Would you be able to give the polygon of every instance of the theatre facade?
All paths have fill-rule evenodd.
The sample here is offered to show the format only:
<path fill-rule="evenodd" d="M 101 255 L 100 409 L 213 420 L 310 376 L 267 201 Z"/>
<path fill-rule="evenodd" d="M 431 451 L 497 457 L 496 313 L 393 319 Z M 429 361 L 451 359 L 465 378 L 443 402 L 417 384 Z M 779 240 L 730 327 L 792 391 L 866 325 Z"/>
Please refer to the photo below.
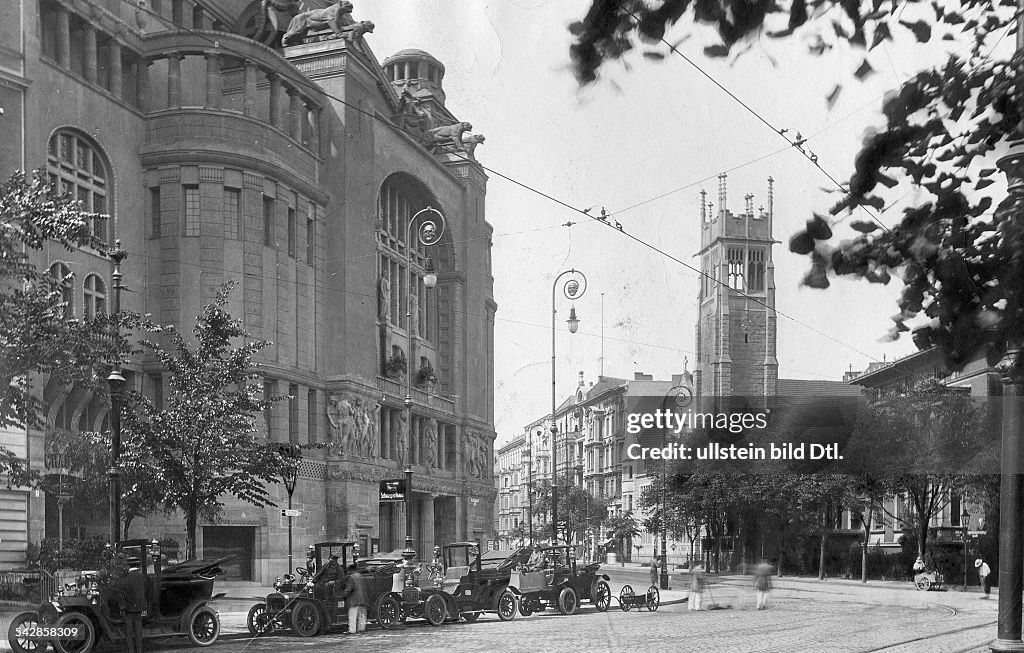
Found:
<path fill-rule="evenodd" d="M 296 0 L 7 0 L 0 9 L 0 123 L 6 136 L 0 148 L 2 170 L 45 168 L 52 181 L 110 219 L 93 225 L 98 238 L 124 248 L 122 306 L 189 333 L 200 308 L 227 282 L 234 282 L 228 306 L 253 336 L 273 342 L 258 358 L 266 394 L 289 397 L 268 411 L 263 424 L 269 440 L 302 446 L 293 502 L 295 554 L 312 541 L 355 540 L 368 552 L 403 547 L 408 505 L 416 549 L 424 556 L 435 543 L 492 538 L 494 297 L 490 250 L 492 229 L 485 216 L 486 175 L 475 157 L 483 138 L 447 108 L 443 64 L 425 51 L 406 50 L 379 61 L 370 48 L 373 30 L 387 30 L 386 18 L 363 15 L 347 1 L 304 14 Z M 237 554 L 231 576 L 260 582 L 274 579 L 288 555 L 285 485 L 272 487 L 278 506 L 260 509 L 228 498 L 218 521 L 200 525 L 199 555 Z M 65 538 L 104 534 L 105 523 L 74 507 L 88 498 L 13 490 L 0 497 L 0 565 L 18 565 L 27 546 L 62 532 Z M 40 381 L 48 412 L 46 428 L 2 432 L 3 441 L 44 473 L 76 474 L 61 468 L 62 451 L 78 432 L 105 429 L 109 410 L 107 396 Z M 112 305 L 112 261 L 99 250 L 47 248 L 37 263 L 64 279 L 69 312 L 78 317 Z M 168 384 L 155 360 L 139 359 L 126 369 L 129 384 L 161 403 Z M 184 540 L 184 519 L 176 515 L 133 522 L 129 535 Z M 380 502 L 380 481 L 403 478 L 409 468 L 413 479 L 408 503 Z M 417 237 L 418 225 L 444 217 L 444 234 L 426 246 Z"/>

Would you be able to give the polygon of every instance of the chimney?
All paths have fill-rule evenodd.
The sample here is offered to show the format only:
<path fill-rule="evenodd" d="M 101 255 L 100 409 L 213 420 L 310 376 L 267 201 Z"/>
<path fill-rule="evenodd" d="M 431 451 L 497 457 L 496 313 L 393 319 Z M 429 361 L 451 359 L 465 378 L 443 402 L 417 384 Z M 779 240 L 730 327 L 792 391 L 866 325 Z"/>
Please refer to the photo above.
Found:
<path fill-rule="evenodd" d="M 642 372 L 634 372 L 634 381 L 653 381 L 653 376 Z"/>

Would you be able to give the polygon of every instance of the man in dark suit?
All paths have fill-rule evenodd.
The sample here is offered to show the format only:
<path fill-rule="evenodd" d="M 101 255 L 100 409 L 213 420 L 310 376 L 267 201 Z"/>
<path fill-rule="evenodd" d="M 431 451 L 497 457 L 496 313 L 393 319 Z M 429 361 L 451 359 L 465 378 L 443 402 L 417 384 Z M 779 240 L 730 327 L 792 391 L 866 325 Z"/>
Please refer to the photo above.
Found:
<path fill-rule="evenodd" d="M 136 562 L 132 566 L 122 582 L 124 594 L 125 633 L 128 653 L 142 653 L 142 617 L 148 613 L 152 599 L 153 591 L 149 580 Z"/>

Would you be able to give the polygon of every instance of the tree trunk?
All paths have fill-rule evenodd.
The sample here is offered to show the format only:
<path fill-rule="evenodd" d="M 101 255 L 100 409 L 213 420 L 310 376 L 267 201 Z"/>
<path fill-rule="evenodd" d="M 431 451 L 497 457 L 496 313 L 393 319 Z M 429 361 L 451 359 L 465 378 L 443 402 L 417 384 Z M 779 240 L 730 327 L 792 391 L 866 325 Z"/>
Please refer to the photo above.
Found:
<path fill-rule="evenodd" d="M 867 555 L 872 519 L 870 510 L 866 521 L 862 519 L 862 524 L 864 527 L 865 534 L 862 549 L 862 560 L 861 558 L 862 568 L 861 579 L 862 583 L 867 583 Z"/>
<path fill-rule="evenodd" d="M 186 515 L 186 560 L 191 560 L 197 558 L 196 551 L 197 512 L 194 510 L 187 510 Z"/>
<path fill-rule="evenodd" d="M 928 526 L 928 521 L 922 518 L 918 533 L 919 541 L 918 543 L 919 553 L 923 561 L 926 551 L 926 546 L 929 527 Z"/>
<path fill-rule="evenodd" d="M 823 529 L 821 534 L 820 543 L 819 559 L 818 580 L 823 580 L 825 576 L 825 561 L 827 537 L 827 530 Z"/>

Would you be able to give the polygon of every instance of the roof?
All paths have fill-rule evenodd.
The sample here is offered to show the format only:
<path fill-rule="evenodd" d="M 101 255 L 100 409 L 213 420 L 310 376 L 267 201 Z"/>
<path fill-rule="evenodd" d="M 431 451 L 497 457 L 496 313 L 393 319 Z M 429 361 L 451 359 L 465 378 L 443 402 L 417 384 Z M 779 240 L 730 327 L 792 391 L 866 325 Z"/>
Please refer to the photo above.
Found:
<path fill-rule="evenodd" d="M 812 397 L 831 396 L 860 397 L 863 393 L 862 388 L 840 381 L 792 379 L 778 379 L 776 386 L 776 395 L 782 397 Z"/>
<path fill-rule="evenodd" d="M 427 52 L 419 49 L 409 48 L 400 51 L 386 58 L 381 65 L 386 66 L 396 61 L 411 59 L 422 59 L 427 60 L 438 65 L 443 75 L 444 67 L 438 59 Z"/>
<path fill-rule="evenodd" d="M 621 386 L 629 382 L 625 379 L 613 377 L 600 376 L 597 383 L 589 388 L 585 394 L 587 400 L 593 399 L 607 391 Z"/>

